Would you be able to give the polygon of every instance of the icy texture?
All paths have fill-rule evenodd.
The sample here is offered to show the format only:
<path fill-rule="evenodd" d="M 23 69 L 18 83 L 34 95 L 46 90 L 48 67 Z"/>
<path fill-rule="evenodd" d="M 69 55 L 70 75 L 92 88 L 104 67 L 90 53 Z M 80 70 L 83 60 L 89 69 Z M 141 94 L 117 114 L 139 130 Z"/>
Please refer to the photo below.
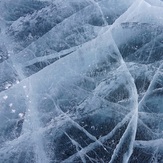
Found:
<path fill-rule="evenodd" d="M 163 163 L 163 157 L 163 42 L 163 2 L 158 0 L 56 0 L 0 0 L 0 26 L 1 30 L 0 35 L 0 163 L 113 163 Z"/>

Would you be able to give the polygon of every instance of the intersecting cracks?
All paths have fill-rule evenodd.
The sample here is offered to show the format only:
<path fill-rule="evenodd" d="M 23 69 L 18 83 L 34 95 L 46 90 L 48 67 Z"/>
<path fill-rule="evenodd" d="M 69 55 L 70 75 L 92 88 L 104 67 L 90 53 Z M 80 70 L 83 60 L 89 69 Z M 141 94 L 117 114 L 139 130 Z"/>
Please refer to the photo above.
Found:
<path fill-rule="evenodd" d="M 147 96 L 149 95 L 153 84 L 156 80 L 156 78 L 157 78 L 161 68 L 163 65 L 162 63 L 156 71 L 155 75 L 153 77 L 152 81 L 151 81 L 149 86 L 145 94 L 139 103 L 139 106 L 138 104 L 139 110 L 143 105 L 145 104 L 143 104 Z"/>
<path fill-rule="evenodd" d="M 130 112 L 130 113 L 126 115 L 124 119 L 116 125 L 114 129 L 109 133 L 106 135 L 101 137 L 96 141 L 92 143 L 91 143 L 87 146 L 81 149 L 80 152 L 83 154 L 85 154 L 89 152 L 90 151 L 91 151 L 97 147 L 100 146 L 99 142 L 102 144 L 106 141 L 112 137 L 113 137 L 113 136 L 118 129 L 126 123 L 126 121 L 127 121 L 132 117 L 133 113 L 134 112 Z M 74 160 L 75 158 L 79 156 L 79 153 L 78 152 L 74 154 L 65 160 L 64 159 L 63 163 L 65 162 L 65 163 L 69 161 L 70 162 Z"/>
<path fill-rule="evenodd" d="M 82 153 L 83 153 L 83 149 L 85 149 L 87 152 L 86 153 L 93 150 L 94 149 L 90 146 L 98 146 L 102 146 L 106 152 L 108 152 L 106 148 L 104 147 L 103 142 L 105 142 L 107 140 L 106 136 L 101 137 L 98 139 L 96 139 L 96 137 L 92 135 L 86 130 L 77 123 L 69 116 L 68 115 L 68 114 L 63 112 L 55 103 L 51 96 L 49 94 L 49 99 L 50 97 L 52 101 L 53 100 L 54 103 L 56 108 L 57 108 L 60 113 L 66 117 L 68 121 L 73 122 L 71 123 L 87 135 L 90 139 L 94 141 L 94 145 L 93 144 L 91 145 L 91 144 L 86 147 L 88 148 L 86 148 L 80 149 L 79 147 L 78 152 L 80 151 Z M 12 141 L 14 143 L 14 147 L 17 143 L 20 143 L 24 141 L 25 139 L 30 137 L 30 133 L 26 133 L 22 135 L 18 138 Z M 128 117 L 123 120 L 121 125 L 119 124 L 115 127 L 116 128 L 112 130 L 111 133 L 116 131 L 118 127 L 119 127 L 125 123 L 129 117 L 133 114 L 131 113 L 133 112 L 129 113 Z M 44 132 L 49 129 L 50 129 L 49 127 L 44 129 L 43 128 L 38 131 L 32 131 L 35 132 Z M 7 151 L 11 150 L 11 146 L 13 146 L 12 144 Z M 76 154 L 78 155 L 80 153 Z M 80 143 L 79 146 L 80 148 Z M 51 127 L 53 127 L 52 125 Z M 91 159 L 90 157 L 89 159 Z"/>
<path fill-rule="evenodd" d="M 158 34 L 158 36 L 156 31 L 155 34 L 155 38 L 153 39 L 149 42 L 145 43 L 142 47 L 137 50 L 135 50 L 137 51 L 133 53 L 135 56 L 145 49 L 147 50 L 145 51 L 149 51 L 149 53 L 148 58 L 144 61 L 142 62 L 145 62 L 146 66 L 147 65 L 152 63 L 148 63 L 150 58 L 151 58 L 153 50 L 158 49 L 158 47 L 155 47 L 155 46 L 158 41 L 162 36 L 162 34 Z M 139 56 L 140 61 L 142 59 L 140 57 L 142 56 Z"/>
<path fill-rule="evenodd" d="M 46 35 L 48 34 L 46 33 L 49 33 L 54 30 L 55 27 L 60 25 L 62 23 L 66 21 L 70 18 L 77 14 L 78 12 L 83 11 L 91 5 L 92 4 L 88 4 L 88 5 L 76 12 L 69 16 L 59 23 L 58 24 L 53 26 L 50 30 L 45 33 L 40 37 L 35 40 L 32 41 L 28 46 L 21 50 L 20 50 L 19 54 L 20 53 L 25 49 L 32 45 L 34 43 L 41 39 Z M 65 42 L 68 46 L 69 48 L 69 45 Z M 43 9 L 45 8 L 41 9 L 41 10 L 45 10 Z M 56 32 L 55 34 L 57 34 Z M 64 41 L 63 39 L 62 41 Z"/>
<path fill-rule="evenodd" d="M 69 119 L 72 123 L 72 124 L 78 128 L 82 131 L 90 138 L 94 141 L 95 141 L 97 146 L 102 145 L 101 142 L 100 144 L 98 140 L 97 142 L 97 140 L 93 135 L 89 135 L 91 134 L 89 133 L 82 127 L 77 123 L 70 117 L 69 118 L 68 114 L 64 113 L 56 104 L 54 100 L 54 99 L 51 98 L 53 97 L 49 96 L 49 99 L 50 97 L 52 101 L 53 100 L 55 107 L 63 114 L 66 115 L 64 116 L 68 118 L 66 119 Z M 83 153 L 83 149 L 81 149 L 82 154 Z M 90 151 L 93 149 L 91 148 L 89 151 Z M 77 156 L 79 154 L 78 152 Z M 88 147 L 91 145 L 87 146 Z M 131 111 L 130 113 L 132 113 Z"/>
<path fill-rule="evenodd" d="M 150 131 L 150 135 L 152 135 L 156 138 L 158 138 L 159 134 L 152 131 L 151 128 L 149 128 L 139 117 L 138 122 L 139 123 L 141 124 L 139 125 L 143 125 L 148 131 L 149 133 Z M 136 140 L 135 139 L 135 141 L 136 141 Z"/>
<path fill-rule="evenodd" d="M 86 129 L 81 126 L 70 117 L 69 115 L 62 111 L 63 110 L 59 107 L 51 96 L 48 97 L 53 101 L 54 105 L 58 112 L 59 112 L 65 116 L 72 124 L 74 126 L 78 128 L 79 129 L 88 136 L 91 140 L 95 141 L 101 146 L 105 149 L 104 150 L 108 152 L 106 148 L 104 147 L 102 143 L 98 141 L 96 137 L 89 133 Z"/>
<path fill-rule="evenodd" d="M 86 98 L 84 98 L 79 104 L 78 102 L 78 107 L 79 109 L 81 105 L 82 107 L 82 104 L 86 102 L 89 98 L 94 97 L 99 99 L 103 101 L 116 107 L 117 109 L 115 110 L 113 111 L 115 111 L 119 114 L 123 114 L 122 115 L 126 114 L 129 110 L 125 107 L 117 103 L 111 102 L 104 98 L 105 97 L 100 96 L 96 93 L 96 89 L 93 90 L 91 90 L 93 91 L 82 88 L 75 84 L 72 83 L 68 86 L 71 86 L 75 88 L 75 86 L 78 90 L 86 92 L 84 93 L 87 94 Z M 63 85 L 61 81 L 65 81 L 63 80 L 66 78 L 62 77 L 61 80 L 58 81 L 55 86 L 52 83 L 47 92 L 51 92 L 51 93 L 46 94 L 48 97 L 52 99 L 53 98 L 47 94 L 51 94 L 53 93 L 50 91 L 54 91 L 55 93 L 55 89 L 56 89 L 61 86 L 65 91 L 67 90 L 66 86 Z M 95 83 L 94 79 L 85 75 L 82 73 L 83 74 L 78 74 L 77 72 L 71 69 L 71 71 L 74 71 L 72 72 L 80 76 L 90 80 Z M 96 88 L 97 88 L 98 85 L 96 85 Z M 120 109 L 117 108 L 122 108 Z M 128 100 L 130 100 L 129 98 Z M 119 102 L 121 102 L 120 100 Z M 122 111 L 123 109 L 123 113 Z M 57 93 L 57 90 L 56 91 Z"/>
<path fill-rule="evenodd" d="M 151 155 L 152 155 L 151 160 L 151 161 L 155 161 L 158 162 L 154 159 L 160 159 L 160 155 L 161 157 L 160 153 L 162 153 L 162 150 L 161 150 L 163 142 L 163 141 L 162 137 L 161 139 L 142 141 L 141 140 L 139 141 L 135 141 L 135 148 L 143 149 L 143 153 L 145 153 Z"/>
<path fill-rule="evenodd" d="M 63 133 L 69 138 L 72 143 L 76 148 L 76 150 L 79 154 L 80 157 L 83 163 L 86 163 L 85 157 L 86 156 L 92 163 L 92 158 L 90 158 L 86 153 L 85 156 L 80 152 L 82 151 L 80 151 L 82 148 L 82 146 L 76 141 L 69 136 L 71 135 L 69 135 L 65 132 Z M 97 156 L 96 152 L 95 153 Z"/>

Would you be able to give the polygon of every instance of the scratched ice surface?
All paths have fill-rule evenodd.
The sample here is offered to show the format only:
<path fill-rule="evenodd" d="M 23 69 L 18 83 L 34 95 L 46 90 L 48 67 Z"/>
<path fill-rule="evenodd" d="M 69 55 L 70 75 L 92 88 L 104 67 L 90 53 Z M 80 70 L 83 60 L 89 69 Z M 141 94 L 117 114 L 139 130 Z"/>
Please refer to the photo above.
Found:
<path fill-rule="evenodd" d="M 163 49 L 163 2 L 159 0 L 62 0 L 0 0 L 0 47 L 0 163 L 122 163 L 163 163 Z"/>

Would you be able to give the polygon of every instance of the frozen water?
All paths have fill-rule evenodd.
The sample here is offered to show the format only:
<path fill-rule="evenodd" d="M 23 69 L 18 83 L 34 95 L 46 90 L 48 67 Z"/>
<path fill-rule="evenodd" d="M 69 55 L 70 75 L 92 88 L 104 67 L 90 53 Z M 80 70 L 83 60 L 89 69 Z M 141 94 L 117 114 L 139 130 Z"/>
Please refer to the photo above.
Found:
<path fill-rule="evenodd" d="M 148 163 L 163 162 L 163 51 L 163 2 L 159 0 L 114 0 L 25 0 L 15 0 L 14 2 L 10 0 L 2 0 L 0 3 L 0 26 L 1 30 L 0 37 L 0 147 L 0 163 L 110 163 Z"/>

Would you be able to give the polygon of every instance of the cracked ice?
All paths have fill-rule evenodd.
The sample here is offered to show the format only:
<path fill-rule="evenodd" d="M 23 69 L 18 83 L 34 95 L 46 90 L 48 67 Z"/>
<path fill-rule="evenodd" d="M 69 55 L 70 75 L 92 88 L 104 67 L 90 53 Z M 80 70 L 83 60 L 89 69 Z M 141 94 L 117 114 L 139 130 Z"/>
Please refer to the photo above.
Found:
<path fill-rule="evenodd" d="M 163 163 L 163 158 L 163 47 L 163 1 L 157 0 L 77 0 L 0 0 L 0 36 L 0 163 L 128 163 Z"/>

